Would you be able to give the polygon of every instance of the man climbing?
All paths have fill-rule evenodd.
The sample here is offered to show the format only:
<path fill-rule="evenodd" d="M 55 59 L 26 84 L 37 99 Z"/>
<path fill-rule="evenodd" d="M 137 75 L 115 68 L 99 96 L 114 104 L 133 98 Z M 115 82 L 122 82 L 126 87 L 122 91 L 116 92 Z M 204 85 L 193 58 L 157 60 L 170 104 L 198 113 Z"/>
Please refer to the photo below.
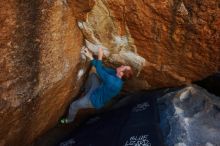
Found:
<path fill-rule="evenodd" d="M 99 59 L 94 59 L 92 53 L 86 48 L 82 50 L 84 55 L 88 57 L 91 61 L 91 63 L 96 69 L 96 73 L 91 73 L 88 78 L 85 85 L 85 96 L 71 103 L 68 114 L 67 118 L 61 119 L 61 123 L 64 124 L 68 123 L 73 122 L 77 113 L 79 109 L 86 108 L 92 108 L 99 109 L 103 107 L 109 101 L 115 96 L 119 93 L 122 88 L 124 81 L 132 77 L 132 70 L 130 66 L 126 66 L 122 65 L 119 67 L 115 69 L 108 68 L 103 66 L 102 62 L 103 54 L 103 49 L 99 47 L 98 58 Z"/>

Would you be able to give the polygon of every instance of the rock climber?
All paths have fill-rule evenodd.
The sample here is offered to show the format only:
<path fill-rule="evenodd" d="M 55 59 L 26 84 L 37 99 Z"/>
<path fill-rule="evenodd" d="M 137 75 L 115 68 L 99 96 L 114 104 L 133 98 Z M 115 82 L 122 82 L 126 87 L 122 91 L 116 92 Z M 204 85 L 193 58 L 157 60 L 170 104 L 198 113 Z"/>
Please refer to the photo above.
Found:
<path fill-rule="evenodd" d="M 98 54 L 98 59 L 94 59 L 93 54 L 87 49 L 89 48 L 84 48 L 82 53 L 89 59 L 93 67 L 95 67 L 96 71 L 97 72 L 90 73 L 85 85 L 85 96 L 84 96 L 77 100 L 72 102 L 69 108 L 68 115 L 66 118 L 61 119 L 61 124 L 66 124 L 74 121 L 76 115 L 79 109 L 86 108 L 92 108 L 99 109 L 105 106 L 107 102 L 108 102 L 115 96 L 119 93 L 122 88 L 124 81 L 131 78 L 133 74 L 132 69 L 130 66 L 120 65 L 122 66 L 115 68 L 117 69 L 109 68 L 108 68 L 104 66 L 102 61 L 103 55 L 103 49 L 99 47 Z"/>

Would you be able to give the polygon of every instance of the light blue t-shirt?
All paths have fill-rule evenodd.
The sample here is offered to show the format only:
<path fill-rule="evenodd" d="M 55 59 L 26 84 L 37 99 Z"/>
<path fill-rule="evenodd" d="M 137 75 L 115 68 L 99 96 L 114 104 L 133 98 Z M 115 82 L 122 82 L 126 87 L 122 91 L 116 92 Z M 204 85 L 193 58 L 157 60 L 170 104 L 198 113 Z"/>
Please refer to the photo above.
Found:
<path fill-rule="evenodd" d="M 94 67 L 95 65 L 96 71 L 101 80 L 101 85 L 97 88 L 91 93 L 90 99 L 93 105 L 96 109 L 99 109 L 103 107 L 107 102 L 111 100 L 111 98 L 115 96 L 119 93 L 122 88 L 123 82 L 120 78 L 116 76 L 116 70 L 109 68 L 104 67 L 101 60 L 92 59 L 91 63 Z"/>

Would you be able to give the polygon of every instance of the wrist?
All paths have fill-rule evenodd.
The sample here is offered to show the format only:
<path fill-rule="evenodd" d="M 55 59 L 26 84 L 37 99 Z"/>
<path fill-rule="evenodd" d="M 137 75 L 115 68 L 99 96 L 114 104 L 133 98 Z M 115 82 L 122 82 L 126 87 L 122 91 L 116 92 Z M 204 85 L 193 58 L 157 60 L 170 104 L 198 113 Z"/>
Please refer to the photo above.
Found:
<path fill-rule="evenodd" d="M 98 57 L 99 60 L 102 60 L 102 57 L 104 56 L 100 55 Z"/>

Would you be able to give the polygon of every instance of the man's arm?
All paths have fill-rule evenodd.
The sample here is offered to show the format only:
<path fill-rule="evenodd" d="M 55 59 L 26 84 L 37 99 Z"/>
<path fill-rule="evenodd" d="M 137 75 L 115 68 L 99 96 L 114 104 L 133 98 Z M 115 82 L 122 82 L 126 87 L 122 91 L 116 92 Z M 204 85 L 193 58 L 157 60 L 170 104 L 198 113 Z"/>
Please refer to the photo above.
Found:
<path fill-rule="evenodd" d="M 103 56 L 103 50 L 104 49 L 100 48 L 98 50 L 98 60 L 102 60 Z"/>
<path fill-rule="evenodd" d="M 96 70 L 101 79 L 105 82 L 106 81 L 107 81 L 110 76 L 110 74 L 114 74 L 115 73 L 114 70 L 113 70 L 109 68 L 104 67 L 102 63 L 103 54 L 103 50 L 104 49 L 100 48 L 98 50 L 98 60 L 92 60 L 92 64 L 96 67 Z"/>
<path fill-rule="evenodd" d="M 96 71 L 101 79 L 105 82 L 107 81 L 110 76 L 110 74 L 114 74 L 114 70 L 105 68 L 102 63 L 103 53 L 103 49 L 101 48 L 99 48 L 98 56 L 98 60 L 94 59 L 92 53 L 86 48 L 83 50 L 85 55 L 91 60 L 91 63 L 94 67 L 95 65 Z"/>
<path fill-rule="evenodd" d="M 104 70 L 108 73 L 114 75 L 116 74 L 116 70 L 108 67 L 103 66 Z"/>
<path fill-rule="evenodd" d="M 95 66 L 96 70 L 97 73 L 102 80 L 103 82 L 107 82 L 109 78 L 110 77 L 112 76 L 108 73 L 106 71 L 103 66 L 102 61 L 100 60 L 93 59 L 91 62 L 92 65 Z"/>
<path fill-rule="evenodd" d="M 113 75 L 116 74 L 115 70 L 114 70 L 110 68 L 108 68 L 103 65 L 104 66 L 102 66 L 104 70 L 108 73 Z M 104 49 L 100 48 L 98 50 L 98 60 L 102 60 L 103 56 L 103 50 Z"/>

